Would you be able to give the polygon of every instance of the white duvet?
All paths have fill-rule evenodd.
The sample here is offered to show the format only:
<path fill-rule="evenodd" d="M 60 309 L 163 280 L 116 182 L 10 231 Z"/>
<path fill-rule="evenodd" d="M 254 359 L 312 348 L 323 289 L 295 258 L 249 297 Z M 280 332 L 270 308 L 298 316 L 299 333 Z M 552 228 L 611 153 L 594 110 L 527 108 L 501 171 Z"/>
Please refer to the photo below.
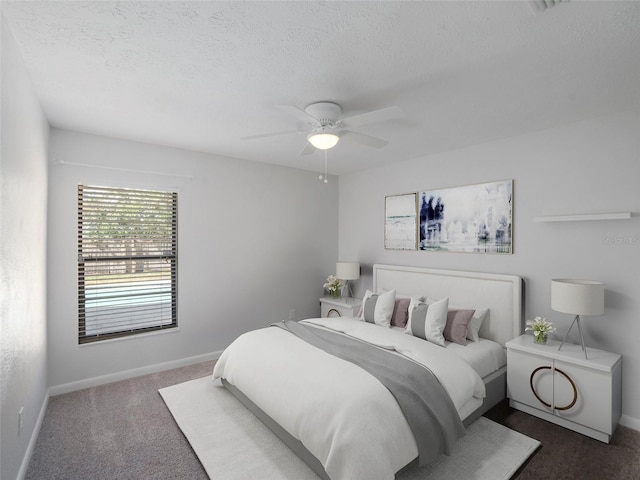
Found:
<path fill-rule="evenodd" d="M 322 464 L 332 480 L 392 480 L 395 473 L 418 456 L 418 450 L 409 426 L 393 396 L 378 380 L 360 368 L 312 346 L 281 328 L 271 327 L 243 334 L 225 350 L 214 367 L 213 379 L 224 378 L 243 392 L 261 409 L 304 445 Z M 485 387 L 478 374 L 462 359 L 446 349 L 395 330 L 349 318 L 306 319 L 302 323 L 341 332 L 406 356 L 429 367 L 449 394 L 458 412 L 462 413 L 475 398 L 477 407 L 485 394 Z"/>

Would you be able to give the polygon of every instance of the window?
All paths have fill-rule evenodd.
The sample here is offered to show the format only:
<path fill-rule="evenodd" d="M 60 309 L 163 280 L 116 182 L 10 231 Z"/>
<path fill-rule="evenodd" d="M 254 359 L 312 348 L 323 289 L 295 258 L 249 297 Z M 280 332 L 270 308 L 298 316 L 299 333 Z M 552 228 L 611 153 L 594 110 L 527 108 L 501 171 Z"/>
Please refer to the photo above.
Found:
<path fill-rule="evenodd" d="M 177 327 L 177 193 L 78 185 L 78 272 L 79 344 Z"/>

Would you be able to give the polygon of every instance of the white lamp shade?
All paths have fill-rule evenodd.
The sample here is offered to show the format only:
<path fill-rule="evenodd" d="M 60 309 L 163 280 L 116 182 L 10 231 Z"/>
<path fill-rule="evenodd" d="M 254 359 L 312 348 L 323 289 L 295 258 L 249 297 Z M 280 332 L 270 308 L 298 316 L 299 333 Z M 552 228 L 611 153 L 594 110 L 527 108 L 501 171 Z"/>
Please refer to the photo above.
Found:
<path fill-rule="evenodd" d="M 602 315 L 604 312 L 604 284 L 600 282 L 594 281 L 574 279 L 553 279 L 551 291 L 551 308 L 556 311 L 576 315 Z"/>
<path fill-rule="evenodd" d="M 317 149 L 326 150 L 331 148 L 335 146 L 338 142 L 340 137 L 336 134 L 332 133 L 311 133 L 307 138 L 310 143 Z"/>
<path fill-rule="evenodd" d="M 336 278 L 343 280 L 357 280 L 360 276 L 360 264 L 357 262 L 336 262 Z"/>

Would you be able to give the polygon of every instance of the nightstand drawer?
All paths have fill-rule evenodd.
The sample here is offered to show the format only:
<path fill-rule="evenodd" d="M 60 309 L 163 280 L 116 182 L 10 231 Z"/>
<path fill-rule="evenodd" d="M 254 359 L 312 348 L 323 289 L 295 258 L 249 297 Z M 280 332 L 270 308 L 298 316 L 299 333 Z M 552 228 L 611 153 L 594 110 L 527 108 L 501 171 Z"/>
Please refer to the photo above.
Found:
<path fill-rule="evenodd" d="M 538 409 L 551 413 L 553 401 L 553 362 L 544 357 L 516 351 L 509 349 L 507 353 L 507 394 L 509 398 Z"/>
<path fill-rule="evenodd" d="M 556 360 L 555 364 L 556 372 L 561 371 L 565 376 L 556 376 L 554 384 L 554 393 L 556 408 L 556 415 L 569 420 L 608 434 L 613 434 L 613 429 L 610 414 L 603 415 L 603 412 L 613 412 L 612 397 L 613 388 L 611 375 L 577 366 L 564 363 Z M 569 405 L 571 401 L 576 401 L 571 408 L 564 409 L 560 406 Z"/>

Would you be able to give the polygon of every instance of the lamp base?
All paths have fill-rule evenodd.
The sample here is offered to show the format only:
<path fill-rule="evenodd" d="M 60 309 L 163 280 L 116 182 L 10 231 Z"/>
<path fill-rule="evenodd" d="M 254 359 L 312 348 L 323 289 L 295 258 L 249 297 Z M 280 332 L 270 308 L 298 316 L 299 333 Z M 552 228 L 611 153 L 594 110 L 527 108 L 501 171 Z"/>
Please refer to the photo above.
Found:
<path fill-rule="evenodd" d="M 587 352 L 584 342 L 584 340 L 581 325 L 581 320 L 579 315 L 576 315 L 569 329 L 565 335 L 558 349 L 559 350 L 561 349 L 567 338 L 567 337 L 571 330 L 574 324 L 577 324 L 581 340 L 581 345 L 585 355 L 585 359 L 589 360 L 588 359 Z"/>
<path fill-rule="evenodd" d="M 352 298 L 353 294 L 349 280 L 344 280 L 345 284 L 341 290 L 341 297 L 345 298 Z M 345 296 L 345 289 L 348 296 L 348 297 Z"/>

